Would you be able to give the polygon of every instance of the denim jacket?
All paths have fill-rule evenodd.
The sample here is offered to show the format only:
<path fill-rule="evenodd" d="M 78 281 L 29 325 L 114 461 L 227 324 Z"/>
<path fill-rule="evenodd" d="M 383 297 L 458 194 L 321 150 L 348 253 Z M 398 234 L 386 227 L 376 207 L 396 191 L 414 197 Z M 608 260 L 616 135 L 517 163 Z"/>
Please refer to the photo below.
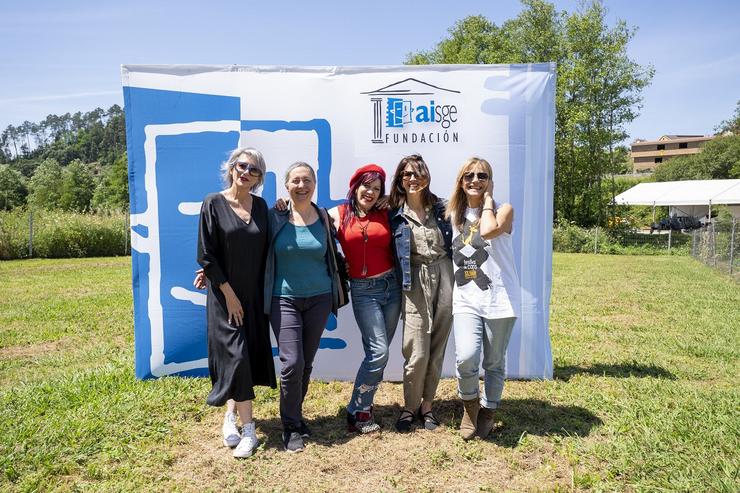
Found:
<path fill-rule="evenodd" d="M 392 244 L 397 266 L 402 282 L 402 289 L 405 291 L 411 291 L 411 249 L 410 245 L 411 237 L 411 230 L 407 220 L 403 214 L 403 207 L 389 211 L 389 220 L 393 238 Z M 441 232 L 444 242 L 444 247 L 448 257 L 452 259 L 452 230 L 451 223 L 445 218 L 446 200 L 440 199 L 432 205 L 432 212 L 435 218 L 437 225 Z"/>
<path fill-rule="evenodd" d="M 264 313 L 269 314 L 271 309 L 275 272 L 275 259 L 274 242 L 281 229 L 289 222 L 289 210 L 281 211 L 273 208 L 268 209 L 269 225 L 269 236 L 270 240 L 267 255 L 265 270 L 264 295 Z M 333 260 L 328 256 L 333 254 L 333 250 L 329 242 L 335 241 L 327 231 L 327 246 L 325 258 L 332 287 L 332 312 L 336 315 L 338 310 L 339 288 L 335 282 L 336 276 L 336 271 Z M 323 210 L 320 210 L 316 204 L 311 203 L 318 213 L 319 219 L 325 226 Z"/>

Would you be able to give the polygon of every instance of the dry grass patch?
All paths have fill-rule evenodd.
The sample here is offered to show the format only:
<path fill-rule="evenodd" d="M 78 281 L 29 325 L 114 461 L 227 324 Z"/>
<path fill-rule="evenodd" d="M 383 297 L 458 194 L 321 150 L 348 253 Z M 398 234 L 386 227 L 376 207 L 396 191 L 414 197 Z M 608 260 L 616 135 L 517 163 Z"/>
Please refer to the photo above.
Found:
<path fill-rule="evenodd" d="M 0 360 L 9 360 L 32 359 L 53 352 L 59 351 L 61 346 L 63 345 L 62 341 L 57 340 L 35 344 L 0 347 Z"/>
<path fill-rule="evenodd" d="M 278 417 L 257 407 L 255 418 L 262 445 L 252 458 L 242 461 L 233 460 L 229 449 L 221 446 L 220 428 L 221 414 L 214 410 L 201 422 L 190 426 L 172 466 L 172 486 L 189 491 L 200 491 L 210 488 L 237 491 L 241 489 L 264 491 L 494 491 L 508 490 L 527 491 L 540 489 L 543 484 L 565 488 L 572 484 L 572 472 L 569 462 L 546 437 L 520 436 L 514 444 L 507 434 L 507 425 L 501 421 L 490 439 L 465 442 L 456 433 L 463 410 L 455 395 L 455 381 L 443 380 L 439 393 L 440 400 L 435 409 L 444 426 L 433 432 L 418 429 L 408 434 L 395 433 L 393 425 L 400 409 L 398 405 L 402 392 L 401 384 L 383 383 L 376 397 L 376 413 L 383 426 L 382 433 L 361 436 L 345 433 L 344 407 L 351 392 L 351 383 L 313 383 L 308 397 L 305 416 L 314 434 L 303 453 L 289 454 L 283 451 L 280 436 L 281 427 Z M 326 403 L 321 411 L 311 404 L 318 401 Z"/>

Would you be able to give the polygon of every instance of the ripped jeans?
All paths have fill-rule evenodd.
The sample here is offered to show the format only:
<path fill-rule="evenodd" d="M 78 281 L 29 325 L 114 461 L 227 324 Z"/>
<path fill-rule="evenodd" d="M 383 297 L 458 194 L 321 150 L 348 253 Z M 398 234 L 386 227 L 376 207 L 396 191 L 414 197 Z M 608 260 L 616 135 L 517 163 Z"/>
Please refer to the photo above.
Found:
<path fill-rule="evenodd" d="M 373 403 L 374 396 L 383 376 L 389 355 L 389 347 L 398 324 L 401 308 L 401 289 L 396 273 L 392 271 L 378 278 L 351 280 L 351 298 L 354 315 L 362 336 L 362 342 L 365 355 L 357 374 L 351 399 L 346 409 L 351 415 L 358 411 L 369 411 Z"/>

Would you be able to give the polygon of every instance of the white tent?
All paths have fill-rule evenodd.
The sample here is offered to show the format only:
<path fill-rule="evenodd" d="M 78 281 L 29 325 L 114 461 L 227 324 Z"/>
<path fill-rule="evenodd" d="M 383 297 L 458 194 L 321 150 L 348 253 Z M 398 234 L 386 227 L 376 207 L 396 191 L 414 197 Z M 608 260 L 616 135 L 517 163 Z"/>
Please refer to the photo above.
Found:
<path fill-rule="evenodd" d="M 733 215 L 740 218 L 740 179 L 730 179 L 726 180 L 696 180 L 665 182 L 641 183 L 620 194 L 615 197 L 615 204 L 622 205 L 673 206 L 691 215 L 702 215 L 714 205 L 729 205 Z"/>

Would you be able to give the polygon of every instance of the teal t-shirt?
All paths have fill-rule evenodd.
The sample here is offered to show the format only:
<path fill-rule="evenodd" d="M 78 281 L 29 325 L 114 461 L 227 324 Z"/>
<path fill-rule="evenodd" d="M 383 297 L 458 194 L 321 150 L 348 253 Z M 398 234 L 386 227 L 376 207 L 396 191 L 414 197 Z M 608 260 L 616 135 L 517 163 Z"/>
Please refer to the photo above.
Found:
<path fill-rule="evenodd" d="M 276 270 L 274 282 L 273 295 L 288 297 L 309 297 L 331 292 L 331 282 L 325 258 L 327 245 L 326 231 L 320 219 L 308 226 L 298 226 L 288 223 L 279 232 L 274 243 L 274 250 L 276 261 Z"/>

